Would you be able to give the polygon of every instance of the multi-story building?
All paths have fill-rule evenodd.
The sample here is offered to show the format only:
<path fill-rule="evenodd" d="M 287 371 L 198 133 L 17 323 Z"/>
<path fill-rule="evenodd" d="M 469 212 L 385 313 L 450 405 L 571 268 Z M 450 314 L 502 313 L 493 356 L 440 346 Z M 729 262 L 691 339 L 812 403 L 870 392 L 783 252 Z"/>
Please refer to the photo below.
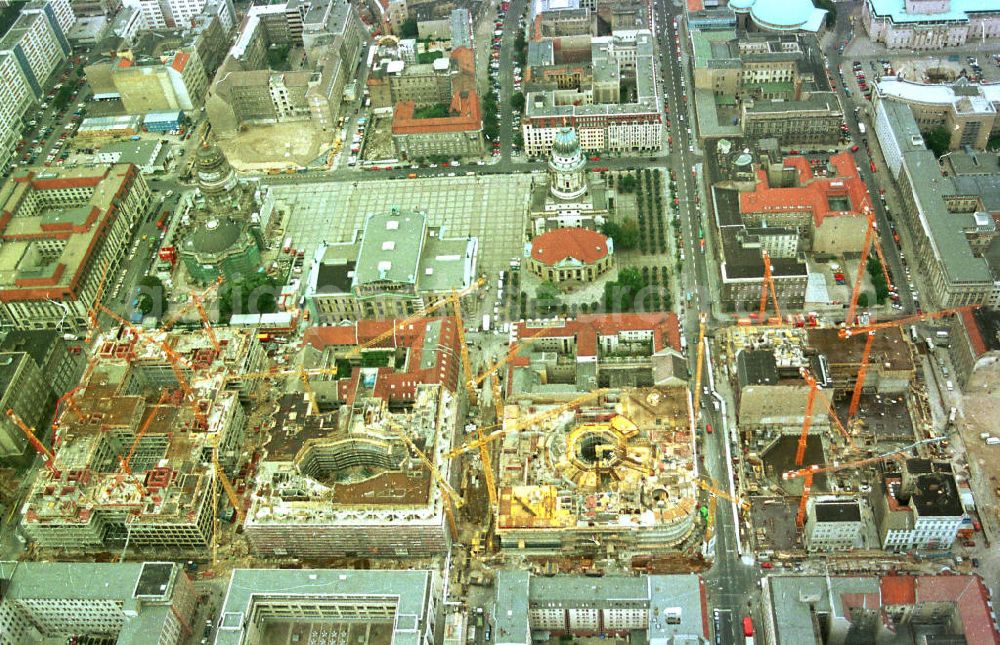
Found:
<path fill-rule="evenodd" d="M 303 3 L 295 0 L 286 4 L 254 5 L 244 20 L 236 40 L 215 76 L 206 104 L 206 110 L 214 131 L 221 136 L 234 136 L 245 125 L 303 121 L 323 131 L 336 129 L 345 90 L 367 35 L 356 9 L 345 0 L 330 0 L 319 3 L 305 13 Z M 271 70 L 266 59 L 270 45 L 305 46 L 309 66 L 301 70 L 287 71 Z"/>
<path fill-rule="evenodd" d="M 808 98 L 796 101 L 768 101 L 746 100 L 741 105 L 741 121 L 745 136 L 752 139 L 775 137 L 782 145 L 797 144 L 828 144 L 837 142 L 840 135 L 839 127 L 845 118 L 836 94 L 832 92 L 812 93 Z"/>
<path fill-rule="evenodd" d="M 531 339 L 509 362 L 508 388 L 523 396 L 536 395 L 556 396 L 570 388 L 583 391 L 600 387 L 622 386 L 641 387 L 664 386 L 683 382 L 687 376 L 681 355 L 681 339 L 678 320 L 674 313 L 649 313 L 643 314 L 580 315 L 574 320 L 560 320 L 542 324 L 517 322 L 512 331 L 514 338 Z"/>
<path fill-rule="evenodd" d="M 900 3 L 889 0 L 865 0 L 862 5 L 862 22 L 866 31 L 873 41 L 883 43 L 890 49 L 942 49 L 961 46 L 969 42 L 1000 36 L 1000 8 L 989 0 L 910 0 Z"/>
<path fill-rule="evenodd" d="M 417 384 L 412 405 L 390 409 L 388 400 L 373 392 L 383 368 L 365 366 L 353 376 L 353 400 L 330 413 L 310 414 L 301 394 L 282 397 L 266 449 L 267 458 L 258 465 L 256 491 L 243 530 L 253 550 L 263 557 L 298 557 L 302 558 L 359 557 L 401 558 L 443 554 L 450 546 L 455 501 L 451 487 L 452 462 L 442 455 L 450 450 L 459 419 L 457 398 L 441 384 Z M 414 455 L 409 446 L 420 446 L 426 458 L 437 466 L 435 476 Z"/>
<path fill-rule="evenodd" d="M 127 164 L 108 167 L 65 169 L 37 173 L 32 170 L 13 173 L 0 189 L 0 206 L 7 215 L 2 221 L 0 263 L 5 269 L 0 285 L 0 315 L 5 325 L 17 329 L 45 329 L 84 330 L 103 290 L 104 277 L 116 275 L 122 268 L 131 237 L 150 207 L 150 189 L 136 168 Z"/>
<path fill-rule="evenodd" d="M 36 429 L 38 435 L 44 437 L 48 430 L 44 425 L 50 418 L 55 397 L 52 390 L 48 385 L 45 376 L 30 355 L 25 352 L 1 352 L 0 357 L 0 405 L 5 406 L 2 410 L 12 410 L 30 427 Z M 0 457 L 18 457 L 24 453 L 28 445 L 27 438 L 13 420 L 5 415 L 0 422 Z"/>
<path fill-rule="evenodd" d="M 532 191 L 529 217 L 534 229 L 533 234 L 537 236 L 556 228 L 584 227 L 597 230 L 609 213 L 609 201 L 606 185 L 598 173 L 588 172 L 586 159 L 574 128 L 564 128 L 557 135 L 551 148 L 546 179 L 535 184 Z"/>
<path fill-rule="evenodd" d="M 660 151 L 663 140 L 662 98 L 657 82 L 657 60 L 653 36 L 647 29 L 590 39 L 589 60 L 575 61 L 582 69 L 569 75 L 562 73 L 527 89 L 525 114 L 522 126 L 525 153 L 530 157 L 547 156 L 560 130 L 567 127 L 575 128 L 582 148 L 589 151 L 642 152 Z M 557 56 L 555 46 L 540 48 L 549 54 L 535 54 L 532 75 L 545 79 L 545 67 L 568 63 Z M 622 87 L 627 83 L 634 91 L 634 99 L 623 100 Z"/>
<path fill-rule="evenodd" d="M 181 110 L 193 110 L 201 106 L 208 87 L 208 79 L 204 65 L 197 50 L 192 47 L 157 54 L 155 51 L 151 57 L 133 52 L 120 53 L 115 62 L 111 75 L 115 86 L 127 111 L 134 114 L 143 114 L 147 112 Z"/>
<path fill-rule="evenodd" d="M 218 351 L 207 336 L 161 332 L 142 342 L 135 335 L 113 332 L 95 339 L 95 366 L 81 393 L 63 408 L 58 422 L 60 447 L 51 468 L 39 475 L 28 493 L 21 530 L 37 547 L 78 553 L 123 548 L 167 550 L 187 554 L 205 549 L 212 540 L 215 503 L 222 493 L 212 453 L 217 453 L 218 465 L 231 479 L 239 469 L 245 453 L 242 447 L 247 417 L 240 402 L 252 383 L 228 377 L 229 373 L 237 374 L 260 371 L 267 357 L 253 332 L 217 328 Z M 171 357 L 162 348 L 172 347 Z M 128 458 L 127 470 L 120 464 Z M 182 395 L 186 387 L 191 397 Z"/>
<path fill-rule="evenodd" d="M 27 352 L 44 375 L 45 380 L 57 397 L 61 396 L 77 385 L 85 363 L 81 354 L 72 352 L 63 337 L 57 331 L 28 331 L 8 330 L 0 333 L 0 352 Z"/>
<path fill-rule="evenodd" d="M 282 634 L 293 633 L 304 642 L 330 638 L 331 630 L 349 640 L 368 640 L 375 634 L 383 634 L 388 642 L 409 645 L 431 645 L 435 642 L 436 622 L 443 594 L 439 577 L 432 570 L 413 570 L 399 571 L 316 569 L 294 570 L 268 569 L 235 569 L 221 608 L 223 620 L 215 637 L 215 645 L 238 645 L 251 642 L 273 642 Z"/>
<path fill-rule="evenodd" d="M 0 562 L 0 586 L 4 591 L 0 601 L 0 631 L 6 643 L 26 643 L 47 640 L 71 641 L 85 634 L 87 638 L 99 639 L 126 645 L 145 645 L 149 643 L 176 645 L 186 642 L 195 635 L 193 621 L 199 594 L 179 563 L 170 562 L 108 563 L 29 562 Z"/>
<path fill-rule="evenodd" d="M 206 0 L 120 0 L 125 7 L 134 7 L 141 11 L 145 29 L 154 29 L 179 28 L 189 23 L 191 19 L 200 14 L 207 3 Z M 229 12 L 230 16 L 236 15 L 231 6 L 231 0 L 224 0 L 230 5 Z"/>
<path fill-rule="evenodd" d="M 60 21 L 65 22 L 65 16 L 57 15 L 57 9 L 60 5 L 53 5 L 41 0 L 34 0 L 22 7 L 17 19 L 0 41 L 0 54 L 13 54 L 21 74 L 26 79 L 34 97 L 38 100 L 45 92 L 45 86 L 69 55 L 71 48 Z"/>
<path fill-rule="evenodd" d="M 110 18 L 116 14 L 122 6 L 122 0 L 74 0 L 72 10 L 77 17 L 90 16 L 105 16 Z"/>
<path fill-rule="evenodd" d="M 749 227 L 744 223 L 740 210 L 741 193 L 734 189 L 713 187 L 714 218 L 720 238 L 720 252 L 721 306 L 727 311 L 741 311 L 752 312 L 757 310 L 764 281 L 763 250 L 778 251 L 771 258 L 771 273 L 776 297 L 784 310 L 801 308 L 804 304 L 808 273 L 803 254 L 798 248 L 797 229 L 779 226 L 767 227 Z"/>
<path fill-rule="evenodd" d="M 987 588 L 979 575 L 959 575 L 950 573 L 939 575 L 903 575 L 891 573 L 881 577 L 770 575 L 762 579 L 762 619 L 753 621 L 757 627 L 756 640 L 775 645 L 798 645 L 809 642 L 821 642 L 831 645 L 847 645 L 860 642 L 914 642 L 953 641 L 991 645 L 1000 644 Z"/>
<path fill-rule="evenodd" d="M 963 78 L 951 85 L 931 85 L 886 77 L 874 84 L 879 100 L 899 102 L 909 106 L 920 131 L 925 134 L 937 128 L 944 128 L 950 136 L 949 149 L 953 151 L 968 147 L 984 151 L 990 138 L 1000 134 L 1000 118 L 997 113 L 1000 108 L 1000 87 L 994 84 L 973 84 Z"/>
<path fill-rule="evenodd" d="M 416 102 L 410 101 L 399 103 L 394 108 L 392 123 L 392 139 L 399 159 L 418 159 L 433 156 L 463 157 L 480 156 L 483 152 L 482 122 L 478 95 L 473 91 L 455 93 L 452 98 L 449 117 L 415 118 Z"/>
<path fill-rule="evenodd" d="M 916 350 L 902 327 L 882 330 L 873 340 L 869 352 L 869 358 L 864 389 L 884 395 L 905 393 L 916 377 L 918 363 L 915 359 Z M 856 334 L 842 339 L 833 328 L 809 328 L 806 334 L 808 345 L 825 357 L 831 386 L 842 391 L 850 391 L 854 389 L 861 366 L 867 340 L 863 334 Z"/>
<path fill-rule="evenodd" d="M 954 372 L 954 380 L 958 387 L 964 390 L 976 371 L 995 365 L 1000 355 L 1000 316 L 997 311 L 987 308 L 980 308 L 973 311 L 963 311 L 952 319 L 948 349 Z"/>
<path fill-rule="evenodd" d="M 614 267 L 613 254 L 613 240 L 598 232 L 587 228 L 577 227 L 575 228 L 558 228 L 545 232 L 534 238 L 526 248 L 524 261 L 526 269 L 543 281 L 551 282 L 555 284 L 589 284 L 606 274 Z"/>
<path fill-rule="evenodd" d="M 411 102 L 417 107 L 427 107 L 450 103 L 452 95 L 452 67 L 449 58 L 441 57 L 430 63 L 421 63 L 409 65 L 401 58 L 382 57 L 375 61 L 375 66 L 367 78 L 367 87 L 370 93 L 371 104 L 374 109 L 389 108 L 400 103 Z"/>
<path fill-rule="evenodd" d="M 845 551 L 860 547 L 863 527 L 860 503 L 856 500 L 848 501 L 812 499 L 808 502 L 804 538 L 808 552 L 822 552 Z"/>
<path fill-rule="evenodd" d="M 893 100 L 884 100 L 876 93 L 874 128 L 891 175 L 897 182 L 902 198 L 902 211 L 897 219 L 910 230 L 916 249 L 915 258 L 929 288 L 925 294 L 938 307 L 953 307 L 974 304 L 1000 306 L 1000 265 L 994 255 L 986 252 L 986 240 L 997 235 L 996 226 L 988 212 L 997 210 L 1000 193 L 997 188 L 1000 171 L 984 169 L 980 164 L 968 163 L 954 166 L 955 172 L 945 175 L 932 152 L 927 149 L 910 105 Z M 955 151 L 951 156 L 963 154 Z"/>
<path fill-rule="evenodd" d="M 306 305 L 319 324 L 335 324 L 349 319 L 404 317 L 468 287 L 475 281 L 478 256 L 478 239 L 474 237 L 450 238 L 441 236 L 441 229 L 430 227 L 425 212 L 404 212 L 394 209 L 388 212 L 371 214 L 352 242 L 322 245 L 318 248 L 304 294 Z"/>
<path fill-rule="evenodd" d="M 11 52 L 0 52 L 0 172 L 5 173 L 16 160 L 16 147 L 21 135 L 23 124 L 23 118 L 30 106 L 36 99 L 34 91 L 23 72 L 17 56 Z"/>
<path fill-rule="evenodd" d="M 698 575 L 605 576 L 600 578 L 568 575 L 553 577 L 532 576 L 528 571 L 504 570 L 497 573 L 497 600 L 493 626 L 498 645 L 531 645 L 533 632 L 547 632 L 559 637 L 625 637 L 642 630 L 650 643 L 703 642 L 708 618 L 708 608 L 704 599 L 704 585 Z"/>
<path fill-rule="evenodd" d="M 882 549 L 897 552 L 911 552 L 916 549 L 927 550 L 946 550 L 951 548 L 965 515 L 956 481 L 949 464 L 916 458 L 907 459 L 902 475 L 885 475 L 882 482 L 883 489 L 873 503 L 873 511 L 877 522 Z"/>

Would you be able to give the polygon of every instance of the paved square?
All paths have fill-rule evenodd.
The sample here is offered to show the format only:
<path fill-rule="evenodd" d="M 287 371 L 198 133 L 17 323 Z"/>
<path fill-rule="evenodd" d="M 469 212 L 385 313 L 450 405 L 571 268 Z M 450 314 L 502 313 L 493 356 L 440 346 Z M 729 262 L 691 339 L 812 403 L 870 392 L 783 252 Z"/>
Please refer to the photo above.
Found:
<path fill-rule="evenodd" d="M 341 242 L 350 240 L 368 214 L 385 211 L 394 206 L 426 211 L 430 225 L 442 227 L 444 236 L 457 237 L 471 235 L 479 238 L 479 272 L 495 278 L 498 271 L 509 265 L 510 259 L 521 255 L 526 235 L 526 215 L 530 199 L 532 175 L 516 174 L 442 178 L 293 184 L 287 183 L 273 184 L 276 207 L 289 213 L 285 225 L 285 236 L 293 237 L 293 246 L 306 250 L 306 257 L 310 257 L 321 242 Z"/>

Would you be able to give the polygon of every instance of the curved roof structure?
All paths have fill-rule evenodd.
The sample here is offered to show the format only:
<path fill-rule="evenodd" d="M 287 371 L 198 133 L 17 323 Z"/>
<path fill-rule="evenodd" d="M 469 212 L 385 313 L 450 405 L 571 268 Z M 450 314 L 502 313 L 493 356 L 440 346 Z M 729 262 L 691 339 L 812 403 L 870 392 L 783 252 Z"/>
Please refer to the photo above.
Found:
<path fill-rule="evenodd" d="M 531 245 L 531 258 L 549 266 L 553 266 L 568 260 L 574 260 L 583 264 L 592 264 L 606 257 L 611 251 L 611 245 L 607 237 L 595 231 L 584 228 L 559 228 L 547 232 L 534 238 Z"/>
<path fill-rule="evenodd" d="M 821 27 L 827 11 L 814 8 L 812 0 L 741 0 L 740 4 L 750 4 L 750 15 L 755 24 L 764 30 L 781 32 L 788 31 L 818 31 Z"/>
<path fill-rule="evenodd" d="M 575 129 L 570 127 L 564 127 L 557 132 L 554 139 L 552 147 L 553 151 L 566 155 L 570 155 L 579 150 L 580 144 Z"/>
<path fill-rule="evenodd" d="M 728 6 L 737 12 L 745 12 L 749 10 L 754 4 L 755 0 L 731 0 Z"/>
<path fill-rule="evenodd" d="M 239 238 L 243 229 L 241 223 L 230 220 L 221 221 L 213 219 L 206 222 L 193 231 L 185 242 L 187 249 L 200 254 L 214 254 L 222 252 L 231 247 Z"/>

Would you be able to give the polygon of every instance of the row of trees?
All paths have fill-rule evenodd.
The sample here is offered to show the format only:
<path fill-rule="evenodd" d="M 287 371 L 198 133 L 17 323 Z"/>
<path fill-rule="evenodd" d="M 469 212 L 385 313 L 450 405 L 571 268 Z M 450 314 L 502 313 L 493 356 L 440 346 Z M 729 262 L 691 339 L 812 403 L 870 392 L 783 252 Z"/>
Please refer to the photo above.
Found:
<path fill-rule="evenodd" d="M 641 253 L 662 254 L 667 253 L 667 242 L 661 190 L 661 170 L 645 168 L 639 174 L 639 181 L 636 194 L 637 213 L 640 232 L 639 246 Z"/>
<path fill-rule="evenodd" d="M 645 311 L 666 311 L 671 307 L 672 301 L 669 286 L 669 270 L 667 266 L 627 267 L 620 269 L 617 280 L 606 284 L 603 302 L 604 311 L 610 313 Z"/>
<path fill-rule="evenodd" d="M 490 91 L 483 96 L 481 100 L 481 112 L 484 136 L 491 140 L 496 140 L 499 135 L 499 121 L 497 115 L 498 107 L 497 100 L 497 96 L 494 91 Z"/>

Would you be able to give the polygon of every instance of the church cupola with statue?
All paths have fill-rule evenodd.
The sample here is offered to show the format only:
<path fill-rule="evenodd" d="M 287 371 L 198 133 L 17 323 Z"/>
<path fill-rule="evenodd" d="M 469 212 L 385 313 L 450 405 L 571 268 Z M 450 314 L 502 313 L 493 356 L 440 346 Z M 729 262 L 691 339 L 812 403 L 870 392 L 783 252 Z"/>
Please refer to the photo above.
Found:
<path fill-rule="evenodd" d="M 192 281 L 206 285 L 221 276 L 228 281 L 256 272 L 260 266 L 260 237 L 252 217 L 255 206 L 254 187 L 239 181 L 234 170 L 217 145 L 205 144 L 197 151 L 196 166 L 197 183 L 201 201 L 192 212 L 193 225 L 179 246 L 179 253 Z"/>
<path fill-rule="evenodd" d="M 534 234 L 539 235 L 547 231 L 559 228 L 583 227 L 597 230 L 602 224 L 609 211 L 609 206 L 606 186 L 599 175 L 587 171 L 587 160 L 576 130 L 571 127 L 563 127 L 557 131 L 552 146 L 544 183 L 536 183 L 533 189 L 529 215 L 533 223 Z"/>

